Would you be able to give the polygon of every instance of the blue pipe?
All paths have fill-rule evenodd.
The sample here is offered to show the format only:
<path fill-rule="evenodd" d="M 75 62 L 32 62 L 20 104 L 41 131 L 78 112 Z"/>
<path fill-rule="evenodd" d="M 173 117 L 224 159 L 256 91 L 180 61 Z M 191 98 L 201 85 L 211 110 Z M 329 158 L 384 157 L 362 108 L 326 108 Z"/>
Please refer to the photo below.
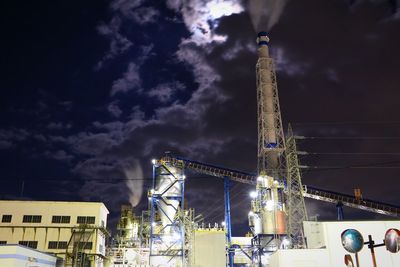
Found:
<path fill-rule="evenodd" d="M 344 220 L 343 204 L 340 200 L 336 205 L 337 211 L 337 220 L 340 221 Z"/>
<path fill-rule="evenodd" d="M 231 230 L 231 226 L 230 205 L 230 178 L 226 176 L 224 178 L 224 190 L 225 210 L 225 222 L 226 232 L 227 246 L 229 262 L 229 267 L 233 267 L 234 265 L 234 253 L 231 249 L 231 236 L 232 238 Z"/>

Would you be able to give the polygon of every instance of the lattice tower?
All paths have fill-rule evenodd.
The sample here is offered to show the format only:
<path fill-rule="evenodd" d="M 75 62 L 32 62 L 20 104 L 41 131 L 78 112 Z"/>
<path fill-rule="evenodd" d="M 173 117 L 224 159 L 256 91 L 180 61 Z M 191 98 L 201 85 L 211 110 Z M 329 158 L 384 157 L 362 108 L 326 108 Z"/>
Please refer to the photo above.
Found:
<path fill-rule="evenodd" d="M 296 140 L 293 134 L 291 125 L 289 123 L 288 130 L 288 134 L 286 140 L 286 148 L 287 170 L 287 222 L 288 234 L 291 239 L 294 248 L 306 248 L 306 245 L 304 237 L 303 225 L 303 221 L 307 220 L 307 213 L 305 205 L 303 187 L 302 183 L 296 144 Z"/>

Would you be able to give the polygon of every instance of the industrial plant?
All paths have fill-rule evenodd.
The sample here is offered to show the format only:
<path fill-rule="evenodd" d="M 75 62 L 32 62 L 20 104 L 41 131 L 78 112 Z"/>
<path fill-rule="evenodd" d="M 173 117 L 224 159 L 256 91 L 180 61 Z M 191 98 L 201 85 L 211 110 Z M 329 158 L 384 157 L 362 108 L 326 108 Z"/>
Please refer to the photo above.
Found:
<path fill-rule="evenodd" d="M 122 207 L 116 233 L 112 237 L 107 230 L 107 209 L 102 203 L 7 201 L 0 202 L 0 266 L 135 267 L 222 267 L 226 266 L 277 267 L 316 267 L 367 266 L 400 267 L 400 219 L 400 207 L 364 199 L 360 192 L 350 195 L 320 189 L 302 183 L 295 135 L 289 124 L 285 135 L 281 113 L 274 64 L 269 52 L 270 39 L 266 32 L 260 32 L 257 37 L 258 59 L 256 66 L 258 141 L 257 164 L 256 174 L 221 167 L 191 159 L 168 154 L 152 161 L 152 188 L 147 192 L 148 208 L 140 213 L 128 205 Z M 197 173 L 224 179 L 224 222 L 205 222 L 203 217 L 195 212 L 196 207 L 188 207 L 185 201 L 185 181 L 191 178 L 185 174 L 187 170 Z M 244 236 L 232 236 L 230 193 L 231 182 L 243 183 L 253 186 L 248 205 L 248 234 Z M 338 221 L 318 221 L 308 218 L 304 197 L 331 203 L 337 206 Z M 388 216 L 392 220 L 378 221 L 343 221 L 342 206 L 359 209 Z"/>
<path fill-rule="evenodd" d="M 323 190 L 302 184 L 296 144 L 296 138 L 290 125 L 285 136 L 280 110 L 277 83 L 273 61 L 269 54 L 269 37 L 266 32 L 260 32 L 257 37 L 258 57 L 256 68 L 258 131 L 258 169 L 256 175 L 170 155 L 152 161 L 153 169 L 153 187 L 148 193 L 148 210 L 144 211 L 140 217 L 136 217 L 130 209 L 123 209 L 119 226 L 119 235 L 110 252 L 111 265 L 120 267 L 125 266 L 216 266 L 267 266 L 272 267 L 335 266 L 371 266 L 371 254 L 374 266 L 400 266 L 400 254 L 395 253 L 400 250 L 399 220 L 377 221 L 343 221 L 343 205 L 376 213 L 383 214 L 396 218 L 400 217 L 400 208 L 395 206 L 364 199 L 357 190 L 354 196 Z M 223 224 L 202 222 L 201 216 L 196 216 L 194 208 L 185 206 L 185 170 L 221 178 L 224 182 L 224 191 L 225 219 Z M 251 199 L 248 217 L 250 235 L 243 237 L 232 237 L 230 206 L 230 181 L 254 185 L 254 191 L 250 192 Z M 304 197 L 337 204 L 338 221 L 324 222 L 308 220 Z M 364 244 L 363 236 L 370 241 L 365 243 L 367 248 L 361 251 Z M 375 245 L 385 238 L 394 240 Z M 386 245 L 386 249 L 373 247 Z M 355 237 L 361 237 L 357 243 Z"/>

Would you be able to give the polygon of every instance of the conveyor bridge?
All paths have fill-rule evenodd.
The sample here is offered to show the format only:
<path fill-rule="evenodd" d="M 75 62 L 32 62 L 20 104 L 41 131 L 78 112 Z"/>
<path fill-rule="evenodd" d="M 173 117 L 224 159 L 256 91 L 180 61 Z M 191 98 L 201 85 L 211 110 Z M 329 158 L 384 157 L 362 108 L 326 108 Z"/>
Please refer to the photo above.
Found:
<path fill-rule="evenodd" d="M 354 208 L 398 218 L 400 217 L 400 207 L 389 204 L 378 202 L 372 200 L 356 198 L 355 196 L 348 195 L 340 193 L 317 188 L 309 186 L 304 186 L 303 195 L 308 198 L 333 203 L 337 203 L 341 202 L 343 205 Z M 195 172 L 221 178 L 229 177 L 232 181 L 254 185 L 256 184 L 256 175 L 244 172 L 212 165 L 178 157 L 165 156 L 159 160 L 163 163 L 168 163 L 172 165 L 193 170 Z"/>

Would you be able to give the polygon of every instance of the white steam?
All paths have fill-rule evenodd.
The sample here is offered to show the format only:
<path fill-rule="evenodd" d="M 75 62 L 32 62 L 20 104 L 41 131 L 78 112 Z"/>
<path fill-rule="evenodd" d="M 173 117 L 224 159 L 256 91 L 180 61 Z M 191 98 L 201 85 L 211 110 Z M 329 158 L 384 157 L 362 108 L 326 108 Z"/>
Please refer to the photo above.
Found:
<path fill-rule="evenodd" d="M 129 193 L 129 200 L 132 206 L 135 207 L 138 205 L 141 199 L 143 191 L 143 172 L 140 164 L 138 160 L 134 160 L 130 167 L 128 166 L 124 167 L 124 172 L 126 180 L 126 185 L 128 188 L 130 192 Z"/>
<path fill-rule="evenodd" d="M 279 20 L 282 14 L 286 4 L 288 0 L 249 0 L 249 10 L 254 29 L 258 32 L 264 30 L 269 31 Z"/>

